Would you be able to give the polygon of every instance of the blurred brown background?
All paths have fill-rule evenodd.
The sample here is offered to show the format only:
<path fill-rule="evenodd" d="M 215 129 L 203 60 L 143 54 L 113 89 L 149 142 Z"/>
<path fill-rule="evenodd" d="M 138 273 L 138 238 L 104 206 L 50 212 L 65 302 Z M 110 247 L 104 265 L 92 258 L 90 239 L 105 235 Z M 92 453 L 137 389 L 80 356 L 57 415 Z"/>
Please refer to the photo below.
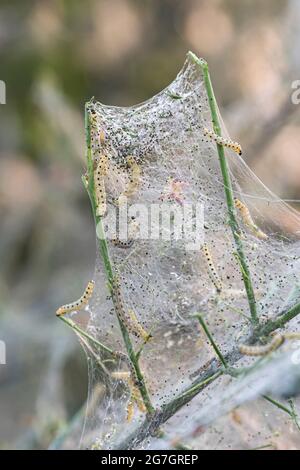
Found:
<path fill-rule="evenodd" d="M 79 409 L 86 396 L 87 374 L 84 356 L 71 332 L 55 318 L 54 312 L 58 305 L 78 296 L 93 272 L 94 254 L 94 230 L 88 200 L 80 180 L 84 165 L 83 106 L 92 95 L 106 104 L 129 105 L 142 101 L 156 93 L 173 80 L 180 68 L 189 49 L 208 60 L 218 101 L 232 137 L 242 143 L 248 163 L 263 181 L 282 197 L 297 200 L 300 196 L 299 131 L 300 107 L 291 103 L 292 82 L 300 78 L 300 2 L 296 0 L 120 0 L 72 0 L 2 1 L 0 9 L 0 79 L 5 81 L 7 89 L 6 104 L 0 106 L 0 198 L 1 230 L 0 253 L 1 264 L 0 283 L 0 339 L 7 343 L 7 366 L 0 365 L 0 447 L 29 448 L 47 447 L 57 432 Z"/>

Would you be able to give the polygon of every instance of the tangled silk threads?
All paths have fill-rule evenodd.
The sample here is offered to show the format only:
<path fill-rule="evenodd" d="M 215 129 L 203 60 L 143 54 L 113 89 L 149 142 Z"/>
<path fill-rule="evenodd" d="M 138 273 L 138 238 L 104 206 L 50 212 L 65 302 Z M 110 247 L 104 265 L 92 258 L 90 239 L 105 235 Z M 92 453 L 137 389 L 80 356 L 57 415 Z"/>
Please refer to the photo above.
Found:
<path fill-rule="evenodd" d="M 141 105 L 123 108 L 109 106 L 93 101 L 88 104 L 88 113 L 95 109 L 97 129 L 91 127 L 91 150 L 95 171 L 103 153 L 109 158 L 108 173 L 104 178 L 108 213 L 113 215 L 121 194 L 127 194 L 128 219 L 148 220 L 149 238 L 138 236 L 127 239 L 114 222 L 113 236 L 106 240 L 114 274 L 119 273 L 122 297 L 116 299 L 119 286 L 108 285 L 115 302 L 107 297 L 107 273 L 98 252 L 96 260 L 96 292 L 90 305 L 89 333 L 96 339 L 116 351 L 125 349 L 118 321 L 125 325 L 134 346 L 138 351 L 145 384 L 151 388 L 150 400 L 154 408 L 168 402 L 186 389 L 206 366 L 211 358 L 209 350 L 199 354 L 199 334 L 191 320 L 191 313 L 200 310 L 210 320 L 210 332 L 223 352 L 235 350 L 237 338 L 249 329 L 249 309 L 239 264 L 234 259 L 236 249 L 228 219 L 224 183 L 221 172 L 217 144 L 211 139 L 202 135 L 204 126 L 214 129 L 209 122 L 210 108 L 201 70 L 189 61 L 169 88 L 174 94 L 161 93 Z M 282 312 L 299 277 L 300 225 L 296 216 L 260 183 L 237 153 L 224 147 L 233 193 L 248 205 L 254 223 L 264 230 L 268 226 L 268 240 L 260 239 L 249 218 L 242 219 L 245 210 L 232 207 L 235 217 L 248 237 L 241 238 L 255 293 L 258 312 Z M 126 426 L 125 407 L 130 399 L 127 384 L 118 387 L 110 376 L 112 368 L 131 372 L 126 361 L 111 363 L 104 352 L 100 359 L 107 365 L 108 374 L 103 373 L 94 354 L 88 351 L 91 360 L 90 375 L 90 397 L 99 383 L 105 384 L 105 390 L 97 402 L 97 408 L 86 422 L 83 445 L 89 447 L 97 434 L 104 448 L 112 449 L 125 440 L 132 431 L 132 426 Z M 171 215 L 168 219 L 172 225 L 188 205 L 195 207 L 199 203 L 204 205 L 207 251 L 188 250 L 183 236 L 179 241 L 163 237 L 162 217 L 153 220 L 151 210 L 155 204 L 168 208 Z M 188 413 L 182 408 L 182 432 L 192 425 L 197 413 Z M 226 384 L 212 384 L 208 393 L 213 399 L 226 391 Z M 151 434 L 147 432 L 141 447 L 155 446 Z M 128 419 L 132 418 L 133 406 L 137 415 L 137 406 L 133 399 L 128 406 Z M 143 340 L 152 327 L 153 340 L 144 346 Z M 99 129 L 105 129 L 105 142 L 101 141 Z M 198 399 L 205 401 L 207 394 L 205 388 Z M 137 206 L 147 214 L 147 218 L 137 212 Z M 138 166 L 131 167 L 130 154 Z M 139 332 L 139 324 L 146 330 L 146 334 Z M 130 309 L 134 310 L 138 320 L 133 318 Z M 124 413 L 119 413 L 122 403 Z M 271 359 L 277 361 L 276 353 Z"/>
<path fill-rule="evenodd" d="M 126 157 L 126 162 L 128 166 L 129 170 L 129 180 L 124 191 L 120 194 L 118 202 L 120 206 L 121 205 L 125 203 L 127 199 L 128 198 L 133 196 L 138 190 L 140 185 L 141 179 L 141 169 L 137 162 L 135 160 L 133 156 L 130 156 Z"/>

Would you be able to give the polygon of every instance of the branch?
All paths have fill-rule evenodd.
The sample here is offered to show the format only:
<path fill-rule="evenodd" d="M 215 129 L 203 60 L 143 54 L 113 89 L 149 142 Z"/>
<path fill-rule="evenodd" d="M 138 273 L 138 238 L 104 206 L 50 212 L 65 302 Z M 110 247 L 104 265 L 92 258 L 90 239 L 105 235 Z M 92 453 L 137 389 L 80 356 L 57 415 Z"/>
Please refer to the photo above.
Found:
<path fill-rule="evenodd" d="M 86 338 L 87 339 L 96 346 L 98 347 L 105 352 L 109 353 L 114 356 L 118 356 L 118 353 L 114 351 L 102 343 L 97 340 L 82 329 L 74 322 L 71 320 L 63 316 L 58 317 L 70 327 L 80 335 Z"/>
<path fill-rule="evenodd" d="M 190 402 L 193 398 L 201 392 L 211 383 L 218 379 L 225 372 L 222 362 L 213 359 L 200 368 L 197 379 L 180 395 L 165 405 L 150 418 L 146 418 L 142 424 L 127 438 L 118 445 L 117 449 L 121 450 L 130 449 L 137 446 L 146 438 L 150 435 L 154 436 L 160 426 L 173 416 L 185 405 Z M 262 336 L 269 334 L 279 328 L 279 321 L 282 327 L 300 313 L 300 302 L 284 313 L 275 321 L 270 320 L 264 325 L 256 329 L 253 333 L 248 336 L 248 343 L 254 343 Z M 233 366 L 243 357 L 238 348 L 234 348 L 223 357 L 227 365 Z"/>
<path fill-rule="evenodd" d="M 204 320 L 200 314 L 195 314 L 194 317 L 197 318 L 204 331 L 210 342 L 214 350 L 220 361 L 223 365 L 225 369 L 228 367 L 227 363 L 221 352 L 219 348 L 215 342 L 212 335 L 209 330 Z"/>
<path fill-rule="evenodd" d="M 229 224 L 231 228 L 237 251 L 237 255 L 240 263 L 242 276 L 246 291 L 251 315 L 252 323 L 257 326 L 258 320 L 254 290 L 253 288 L 250 271 L 248 267 L 241 237 L 241 231 L 236 218 L 236 214 L 234 202 L 234 198 L 230 174 L 223 146 L 218 144 L 217 143 L 217 148 L 222 176 L 223 178 L 224 188 L 228 210 Z M 191 52 L 189 52 L 189 56 L 201 69 L 203 76 L 209 103 L 214 131 L 217 135 L 221 136 L 221 126 L 219 120 L 217 108 L 217 104 L 211 81 L 207 62 L 199 58 Z"/>

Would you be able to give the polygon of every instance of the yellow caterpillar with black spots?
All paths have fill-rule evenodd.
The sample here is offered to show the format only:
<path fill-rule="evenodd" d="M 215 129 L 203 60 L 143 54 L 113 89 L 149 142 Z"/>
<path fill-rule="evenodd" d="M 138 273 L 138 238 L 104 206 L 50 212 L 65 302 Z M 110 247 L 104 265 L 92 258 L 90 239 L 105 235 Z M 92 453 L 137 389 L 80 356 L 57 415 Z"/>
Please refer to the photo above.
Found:
<path fill-rule="evenodd" d="M 105 215 L 107 206 L 106 199 L 105 177 L 108 171 L 108 159 L 106 155 L 102 155 L 99 159 L 96 169 L 94 172 L 94 181 L 96 201 L 97 206 L 96 211 L 96 215 L 103 217 Z"/>
<path fill-rule="evenodd" d="M 88 282 L 88 284 L 82 296 L 77 300 L 71 303 L 63 305 L 64 306 L 59 307 L 55 314 L 58 316 L 60 316 L 70 312 L 77 311 L 78 311 L 84 308 L 88 303 L 93 293 L 94 287 L 94 282 L 93 280 Z"/>
<path fill-rule="evenodd" d="M 242 149 L 240 144 L 236 142 L 232 141 L 221 136 L 220 136 L 213 131 L 206 128 L 204 128 L 204 135 L 215 141 L 217 144 L 223 146 L 232 150 L 241 156 L 242 154 Z"/>
<path fill-rule="evenodd" d="M 241 215 L 243 221 L 246 226 L 248 226 L 255 236 L 260 239 L 264 240 L 268 239 L 268 235 L 263 232 L 255 223 L 253 220 L 249 210 L 247 206 L 238 199 L 234 197 L 234 203 L 236 208 L 237 208 Z"/>
<path fill-rule="evenodd" d="M 223 287 L 222 282 L 218 274 L 214 264 L 210 250 L 207 244 L 205 242 L 202 247 L 202 251 L 206 260 L 207 265 L 208 269 L 208 273 L 211 280 L 215 287 L 217 292 L 219 293 L 222 291 Z"/>

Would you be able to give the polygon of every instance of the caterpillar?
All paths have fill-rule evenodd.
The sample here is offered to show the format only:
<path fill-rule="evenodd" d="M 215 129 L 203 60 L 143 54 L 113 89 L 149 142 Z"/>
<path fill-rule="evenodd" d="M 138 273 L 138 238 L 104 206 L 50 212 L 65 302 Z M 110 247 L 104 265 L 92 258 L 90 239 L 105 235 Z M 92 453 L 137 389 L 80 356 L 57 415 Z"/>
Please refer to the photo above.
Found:
<path fill-rule="evenodd" d="M 130 248 L 132 246 L 133 242 L 133 240 L 122 241 L 117 238 L 115 238 L 111 240 L 112 243 L 119 248 Z"/>
<path fill-rule="evenodd" d="M 280 347 L 286 339 L 284 335 L 278 333 L 278 334 L 274 335 L 273 339 L 267 344 L 262 346 L 253 346 L 241 344 L 239 347 L 240 352 L 245 355 L 250 356 L 264 356 L 274 351 Z"/>
<path fill-rule="evenodd" d="M 228 139 L 226 139 L 221 136 L 220 136 L 211 130 L 204 128 L 204 135 L 215 141 L 217 144 L 231 149 L 239 155 L 241 156 L 242 154 L 242 149 L 240 144 L 236 142 L 234 142 Z"/>
<path fill-rule="evenodd" d="M 137 336 L 143 339 L 144 342 L 148 342 L 151 337 L 151 334 L 148 334 L 143 327 L 139 322 L 136 315 L 134 311 L 130 309 L 129 311 L 128 309 L 128 313 L 132 322 L 132 324 Z"/>
<path fill-rule="evenodd" d="M 131 309 L 127 314 L 122 298 L 121 289 L 118 276 L 116 276 L 113 283 L 112 290 L 112 296 L 117 314 L 120 319 L 127 328 L 130 333 L 139 338 L 143 338 L 143 341 L 148 341 L 151 337 L 151 335 L 147 334 L 138 321 L 136 316 Z"/>
<path fill-rule="evenodd" d="M 93 280 L 88 282 L 88 284 L 82 296 L 76 301 L 62 306 L 58 308 L 57 312 L 56 310 L 56 315 L 59 316 L 63 315 L 69 312 L 76 311 L 83 309 L 88 303 L 92 295 L 94 287 L 94 282 Z"/>
<path fill-rule="evenodd" d="M 99 139 L 100 145 L 104 145 L 106 138 L 105 132 L 102 128 L 99 132 Z"/>
<path fill-rule="evenodd" d="M 136 404 L 138 409 L 143 413 L 147 411 L 144 403 L 139 389 L 135 384 L 130 372 L 124 371 L 117 371 L 112 373 L 112 377 L 118 380 L 121 380 L 127 383 L 130 393 L 130 398 L 126 408 L 126 419 L 129 423 L 132 419 L 134 411 L 134 403 Z"/>
<path fill-rule="evenodd" d="M 234 202 L 235 206 L 239 211 L 241 215 L 243 221 L 246 226 L 248 226 L 256 237 L 263 240 L 268 239 L 268 235 L 263 232 L 254 222 L 247 206 L 238 199 L 234 197 Z"/>
<path fill-rule="evenodd" d="M 129 400 L 128 405 L 127 403 L 126 414 L 126 420 L 129 424 L 132 421 L 134 413 L 134 404 L 132 400 Z"/>
<path fill-rule="evenodd" d="M 129 224 L 128 229 L 128 239 L 123 241 L 118 238 L 115 238 L 111 240 L 114 245 L 120 248 L 127 248 L 131 247 L 134 241 L 134 238 L 136 234 L 140 224 L 135 221 L 131 221 Z"/>
<path fill-rule="evenodd" d="M 114 379 L 119 380 L 125 381 L 129 381 L 130 377 L 130 372 L 126 371 L 115 371 L 111 374 Z"/>
<path fill-rule="evenodd" d="M 130 197 L 135 194 L 138 189 L 140 184 L 141 172 L 140 166 L 135 161 L 133 156 L 128 156 L 126 159 L 127 164 L 130 170 L 129 182 L 124 190 L 119 197 L 118 202 L 119 205 L 125 204 L 126 198 Z"/>
<path fill-rule="evenodd" d="M 97 167 L 94 173 L 94 180 L 96 199 L 97 204 L 96 215 L 100 216 L 104 216 L 106 212 L 106 192 L 104 178 L 107 174 L 108 168 L 108 160 L 106 156 L 102 155 L 99 160 Z"/>
<path fill-rule="evenodd" d="M 146 412 L 146 408 L 141 395 L 140 391 L 137 387 L 132 384 L 131 385 L 131 394 L 132 398 L 136 404 L 139 410 L 143 413 L 145 413 Z"/>
<path fill-rule="evenodd" d="M 98 132 L 100 145 L 101 144 L 104 144 L 106 139 L 105 132 L 103 129 L 99 129 L 97 118 L 97 114 L 95 110 L 91 110 L 90 113 L 90 122 L 93 128 L 94 129 Z"/>
<path fill-rule="evenodd" d="M 93 128 L 97 128 L 97 116 L 95 111 L 93 110 L 91 110 L 90 113 L 90 122 Z"/>
<path fill-rule="evenodd" d="M 101 176 L 107 176 L 108 171 L 109 161 L 107 156 L 103 154 L 104 155 L 101 155 L 99 159 L 98 166 Z"/>
<path fill-rule="evenodd" d="M 202 247 L 202 251 L 206 259 L 207 264 L 208 268 L 208 272 L 209 276 L 217 291 L 219 293 L 222 291 L 223 287 L 222 282 L 218 274 L 214 265 L 210 251 L 208 246 L 205 242 Z"/>

